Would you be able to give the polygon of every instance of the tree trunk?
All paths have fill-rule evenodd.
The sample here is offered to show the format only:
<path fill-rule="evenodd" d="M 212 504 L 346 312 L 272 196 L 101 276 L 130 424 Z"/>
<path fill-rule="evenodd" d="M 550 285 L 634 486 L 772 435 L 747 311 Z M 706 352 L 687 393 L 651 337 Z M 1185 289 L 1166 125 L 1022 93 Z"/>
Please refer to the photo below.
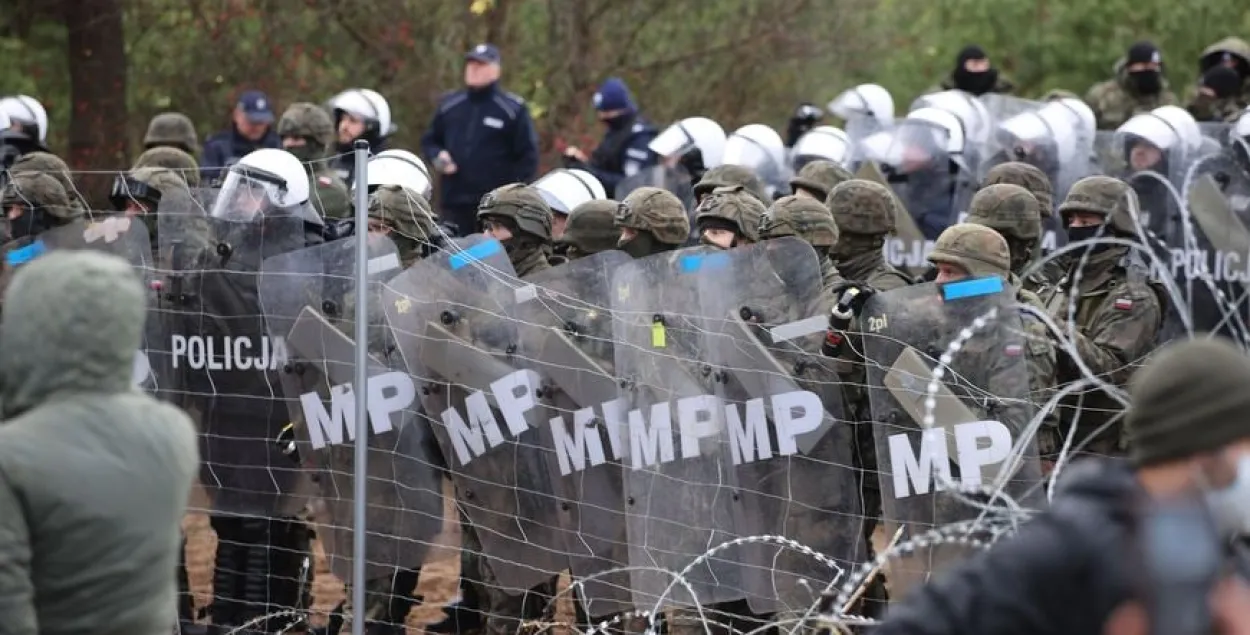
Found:
<path fill-rule="evenodd" d="M 68 162 L 74 171 L 113 169 L 129 165 L 127 153 L 127 60 L 124 46 L 123 15 L 120 0 L 61 0 L 62 16 L 68 32 L 67 42 L 70 80 L 70 103 L 72 107 L 68 135 Z M 108 209 L 100 206 L 106 200 L 112 178 L 107 175 L 76 175 L 78 186 L 95 209 Z"/>

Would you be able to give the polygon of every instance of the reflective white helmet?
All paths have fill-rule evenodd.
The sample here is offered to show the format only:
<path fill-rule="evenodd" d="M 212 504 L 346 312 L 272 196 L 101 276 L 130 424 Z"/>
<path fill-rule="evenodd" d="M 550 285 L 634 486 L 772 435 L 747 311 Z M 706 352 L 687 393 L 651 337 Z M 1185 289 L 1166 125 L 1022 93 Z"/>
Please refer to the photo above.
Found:
<path fill-rule="evenodd" d="M 938 141 L 937 145 L 951 155 L 957 155 L 963 153 L 967 143 L 967 139 L 963 123 L 956 115 L 944 109 L 937 108 L 923 107 L 908 114 L 904 121 L 911 122 L 924 122 L 933 126 L 944 139 Z"/>
<path fill-rule="evenodd" d="M 1176 106 L 1163 106 L 1146 113 L 1134 116 L 1116 130 L 1117 145 L 1127 144 L 1132 137 L 1144 139 L 1161 150 L 1181 152 L 1183 156 L 1195 153 L 1202 147 L 1202 134 L 1196 121 L 1190 113 L 1184 109 Z"/>
<path fill-rule="evenodd" d="M 386 137 L 396 132 L 398 128 L 392 121 L 391 110 L 387 101 L 378 93 L 369 89 L 357 88 L 344 91 L 334 96 L 328 103 L 331 110 L 345 112 L 364 120 L 376 126 L 375 131 L 379 137 Z"/>
<path fill-rule="evenodd" d="M 999 128 L 1018 140 L 1036 142 L 1047 140 L 1053 141 L 1058 152 L 1057 160 L 1064 163 L 1075 160 L 1086 160 L 1091 152 L 1096 125 L 1096 118 L 1092 110 L 1080 99 L 1062 98 L 1048 102 L 1039 109 L 1013 116 L 1002 123 Z"/>
<path fill-rule="evenodd" d="M 428 168 L 420 158 L 410 151 L 399 149 L 391 149 L 380 152 L 369 160 L 367 170 L 367 185 L 371 191 L 378 186 L 387 185 L 397 185 L 421 194 L 428 199 L 432 195 L 433 189 Z M 351 189 L 355 191 L 355 181 Z"/>
<path fill-rule="evenodd" d="M 593 200 L 603 200 L 607 198 L 605 189 L 597 178 L 585 170 L 561 168 L 551 171 L 532 184 L 554 213 L 567 215 L 580 204 Z"/>
<path fill-rule="evenodd" d="M 704 168 L 710 169 L 721 165 L 726 142 L 726 136 L 721 126 L 714 121 L 704 117 L 693 117 L 684 119 L 671 125 L 651 141 L 648 147 L 659 156 L 667 158 L 684 156 L 697 148 L 701 152 Z"/>
<path fill-rule="evenodd" d="M 757 170 L 780 167 L 785 164 L 785 146 L 779 134 L 772 127 L 762 124 L 749 124 L 736 130 L 726 139 L 721 164 L 742 166 Z"/>
<path fill-rule="evenodd" d="M 40 144 L 45 144 L 48 128 L 48 120 L 46 111 L 39 101 L 26 95 L 17 95 L 0 98 L 0 108 L 7 116 L 10 121 L 8 127 L 15 123 L 19 123 L 34 127 Z"/>
<path fill-rule="evenodd" d="M 307 203 L 310 195 L 308 176 L 300 160 L 286 150 L 267 148 L 249 153 L 229 168 L 211 213 L 212 217 L 241 222 L 248 222 L 277 211 L 292 212 L 303 217 L 306 222 L 321 224 L 321 219 Z"/>
<path fill-rule="evenodd" d="M 1244 138 L 1246 137 L 1250 137 L 1250 106 L 1245 110 L 1244 110 L 1236 121 L 1233 130 L 1235 136 Z"/>
<path fill-rule="evenodd" d="M 848 168 L 852 158 L 852 145 L 849 136 L 839 128 L 825 125 L 816 127 L 806 133 L 797 140 L 791 151 L 791 159 L 793 166 L 796 170 L 800 168 L 802 164 L 815 160 L 827 160 Z"/>
<path fill-rule="evenodd" d="M 876 84 L 862 84 L 843 92 L 828 104 L 828 110 L 844 120 L 866 116 L 875 119 L 881 127 L 886 128 L 893 124 L 895 106 L 891 95 L 885 88 Z"/>
<path fill-rule="evenodd" d="M 990 140 L 992 122 L 984 103 L 969 93 L 956 89 L 935 93 L 918 98 L 912 105 L 912 111 L 924 108 L 936 108 L 952 114 L 962 123 L 962 133 L 964 146 L 982 145 Z"/>

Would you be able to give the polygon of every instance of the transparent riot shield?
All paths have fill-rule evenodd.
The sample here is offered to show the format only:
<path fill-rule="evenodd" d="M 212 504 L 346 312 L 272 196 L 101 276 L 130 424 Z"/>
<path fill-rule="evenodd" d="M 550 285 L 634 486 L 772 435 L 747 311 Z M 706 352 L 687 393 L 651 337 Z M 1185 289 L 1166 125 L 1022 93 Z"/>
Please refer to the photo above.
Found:
<path fill-rule="evenodd" d="M 546 410 L 539 407 L 540 377 L 520 363 L 520 336 L 525 330 L 514 315 L 516 289 L 521 285 L 500 243 L 479 235 L 453 241 L 446 250 L 419 262 L 391 281 L 383 291 L 383 308 L 399 351 L 410 373 L 423 383 L 418 392 L 456 488 L 457 502 L 481 544 L 483 554 L 500 585 L 515 595 L 531 588 L 568 566 L 564 538 L 555 519 L 561 514 L 547 466 L 550 447 L 543 445 L 542 428 L 548 424 Z"/>
<path fill-rule="evenodd" d="M 1036 509 L 1043 504 L 1040 469 L 1034 439 L 1023 437 L 1036 409 L 1029 401 L 1029 379 L 1019 313 L 1013 306 L 1013 292 L 999 278 L 982 278 L 939 286 L 931 282 L 873 295 L 860 314 L 868 371 L 867 380 L 874 425 L 886 536 L 903 527 L 905 541 L 953 523 L 979 518 L 983 511 L 960 500 L 948 488 L 985 488 L 1008 495 L 1020 506 Z M 915 586 L 969 554 L 967 549 L 947 544 L 935 544 L 891 561 L 889 575 L 892 597 L 903 596 Z M 939 361 L 957 338 L 964 340 L 944 367 Z"/>
<path fill-rule="evenodd" d="M 625 508 L 634 599 L 639 609 L 714 603 L 745 599 L 742 578 L 744 564 L 732 548 L 703 558 L 713 548 L 739 536 L 736 479 L 724 408 L 713 386 L 720 378 L 707 363 L 706 328 L 699 291 L 708 283 L 700 278 L 719 275 L 725 254 L 697 247 L 635 260 L 616 270 L 613 280 L 612 311 L 617 375 L 620 381 L 620 409 L 615 415 L 625 431 Z M 673 572 L 682 572 L 692 591 L 674 582 Z"/>
<path fill-rule="evenodd" d="M 168 366 L 178 393 L 172 401 L 190 412 L 199 425 L 201 461 L 200 480 L 216 512 L 274 517 L 295 515 L 301 510 L 309 484 L 299 468 L 273 443 L 289 420 L 278 377 L 287 361 L 285 334 L 269 334 L 259 296 L 260 263 L 266 258 L 305 248 L 305 223 L 297 214 L 275 211 L 238 220 L 211 217 L 206 211 L 213 196 L 196 194 L 166 206 L 164 199 L 157 215 L 158 259 L 162 273 L 159 313 L 165 338 L 149 352 Z"/>
<path fill-rule="evenodd" d="M 316 475 L 320 496 L 325 503 L 326 518 L 318 533 L 334 574 L 347 581 L 352 571 L 353 510 L 355 503 L 354 395 L 361 393 L 354 385 L 355 351 L 354 330 L 355 304 L 363 299 L 369 303 L 369 417 L 367 499 L 367 574 L 370 579 L 389 579 L 395 570 L 420 570 L 428 548 L 442 528 L 443 509 L 441 459 L 434 447 L 429 425 L 416 398 L 419 382 L 408 373 L 395 350 L 381 307 L 379 284 L 401 272 L 396 246 L 388 238 L 371 236 L 368 243 L 369 287 L 361 294 L 355 275 L 357 247 L 355 236 L 269 258 L 262 263 L 260 295 L 269 333 L 286 337 L 289 358 L 279 375 L 296 435 L 299 458 Z"/>
<path fill-rule="evenodd" d="M 849 572 L 866 558 L 857 474 L 853 469 L 853 431 L 844 421 L 840 385 L 832 361 L 819 353 L 831 304 L 822 290 L 818 256 L 808 244 L 795 238 L 782 238 L 716 255 L 724 260 L 715 275 L 700 276 L 700 302 L 707 314 L 704 338 L 717 394 L 726 409 L 725 424 L 737 481 L 735 529 L 748 536 L 782 536 L 797 542 L 836 562 L 842 572 Z M 736 549 L 744 568 L 742 583 L 752 612 L 759 614 L 805 610 L 817 602 L 820 593 L 840 572 L 813 556 L 773 543 L 752 543 Z"/>
<path fill-rule="evenodd" d="M 1020 98 L 1014 96 L 996 93 L 988 93 L 977 97 L 983 105 L 992 127 L 996 127 L 1007 120 L 1022 114 L 1038 110 L 1044 106 L 1045 102 Z"/>
<path fill-rule="evenodd" d="M 1173 276 L 1183 271 L 1180 290 L 1191 299 L 1188 308 L 1196 331 L 1218 333 L 1242 341 L 1250 341 L 1250 314 L 1247 282 L 1250 278 L 1250 263 L 1246 259 L 1250 251 L 1250 230 L 1234 210 L 1230 201 L 1211 175 L 1204 175 L 1186 185 L 1187 208 L 1197 249 L 1186 250 L 1182 266 L 1172 265 Z M 1194 281 L 1204 271 L 1206 278 Z M 1195 260 L 1206 266 L 1200 270 Z M 1176 263 L 1175 258 L 1163 262 Z"/>
<path fill-rule="evenodd" d="M 926 259 L 934 243 L 926 240 L 915 220 L 901 202 L 894 207 L 895 233 L 887 238 L 883 247 L 883 256 L 888 263 L 905 271 L 911 275 L 919 275 L 930 266 Z M 875 181 L 890 189 L 890 183 L 874 161 L 867 161 L 855 172 L 855 178 Z"/>
<path fill-rule="evenodd" d="M 547 464 L 556 497 L 563 502 L 556 517 L 564 536 L 564 551 L 574 577 L 586 581 L 579 593 L 591 617 L 601 617 L 633 608 L 628 573 L 602 574 L 629 565 L 621 458 L 627 453 L 617 405 L 617 386 L 610 305 L 611 274 L 632 260 L 620 251 L 606 251 L 531 275 L 516 292 L 516 316 L 523 330 L 518 358 L 541 378 L 545 426 L 539 429 L 543 447 L 551 449 Z"/>

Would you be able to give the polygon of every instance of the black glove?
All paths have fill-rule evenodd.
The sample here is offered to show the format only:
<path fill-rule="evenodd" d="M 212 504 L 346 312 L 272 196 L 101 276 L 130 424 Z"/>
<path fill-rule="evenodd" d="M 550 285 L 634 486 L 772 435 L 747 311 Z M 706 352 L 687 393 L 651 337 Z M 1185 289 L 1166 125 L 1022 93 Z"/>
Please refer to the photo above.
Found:
<path fill-rule="evenodd" d="M 935 281 L 938 275 L 937 267 L 930 267 L 923 273 L 916 277 L 916 283 L 926 283 Z"/>
<path fill-rule="evenodd" d="M 844 281 L 834 284 L 831 291 L 834 298 L 841 304 L 845 296 L 851 310 L 856 316 L 860 313 L 863 307 L 869 299 L 878 292 L 875 288 L 866 283 L 854 281 Z M 852 296 L 848 296 L 847 292 L 853 289 L 857 290 L 859 294 L 852 294 Z"/>
<path fill-rule="evenodd" d="M 823 110 L 811 103 L 805 102 L 798 106 L 788 122 L 786 143 L 786 147 L 792 147 L 802 135 L 814 128 L 823 118 Z"/>
<path fill-rule="evenodd" d="M 323 226 L 323 236 L 326 242 L 329 242 L 352 236 L 355 232 L 355 219 L 347 218 L 329 222 Z"/>

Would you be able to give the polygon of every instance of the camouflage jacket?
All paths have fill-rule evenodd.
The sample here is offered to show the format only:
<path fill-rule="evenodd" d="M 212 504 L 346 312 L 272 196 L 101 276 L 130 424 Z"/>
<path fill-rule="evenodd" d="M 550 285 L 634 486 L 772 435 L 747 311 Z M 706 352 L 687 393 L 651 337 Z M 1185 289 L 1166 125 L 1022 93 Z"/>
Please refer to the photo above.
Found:
<path fill-rule="evenodd" d="M 325 219 L 342 219 L 351 217 L 354 208 L 351 202 L 350 192 L 346 184 L 329 168 L 322 166 L 309 172 L 310 194 L 309 200 L 318 213 Z"/>
<path fill-rule="evenodd" d="M 1021 310 L 1021 316 L 1024 327 L 1023 336 L 1025 343 L 1025 357 L 1028 368 L 1030 389 L 1030 402 L 1039 410 L 1045 406 L 1056 392 L 1056 382 L 1057 362 L 1055 348 L 1047 327 L 1041 318 L 1025 310 Z M 1021 305 L 1046 313 L 1046 306 L 1036 294 L 1028 290 L 1023 280 L 1012 274 L 1009 279 L 1009 283 L 1016 292 L 1016 301 Z M 1058 423 L 1058 415 L 1053 412 L 1045 418 L 1044 429 L 1054 430 Z M 1045 438 L 1039 438 L 1039 444 L 1043 445 L 1042 453 L 1048 453 L 1048 447 Z"/>
<path fill-rule="evenodd" d="M 1120 60 L 1116 65 L 1116 73 L 1114 78 L 1094 85 L 1086 94 L 1085 101 L 1095 113 L 1097 120 L 1097 128 L 1101 130 L 1112 130 L 1117 128 L 1133 116 L 1137 114 L 1148 112 L 1162 106 L 1179 104 L 1176 96 L 1170 89 L 1164 78 L 1161 91 L 1155 95 L 1137 95 L 1128 85 L 1124 61 Z"/>
<path fill-rule="evenodd" d="M 1190 87 L 1185 107 L 1198 122 L 1235 122 L 1250 102 L 1250 83 L 1246 83 L 1242 93 L 1235 97 L 1223 99 L 1215 99 L 1201 95 L 1195 85 Z"/>

